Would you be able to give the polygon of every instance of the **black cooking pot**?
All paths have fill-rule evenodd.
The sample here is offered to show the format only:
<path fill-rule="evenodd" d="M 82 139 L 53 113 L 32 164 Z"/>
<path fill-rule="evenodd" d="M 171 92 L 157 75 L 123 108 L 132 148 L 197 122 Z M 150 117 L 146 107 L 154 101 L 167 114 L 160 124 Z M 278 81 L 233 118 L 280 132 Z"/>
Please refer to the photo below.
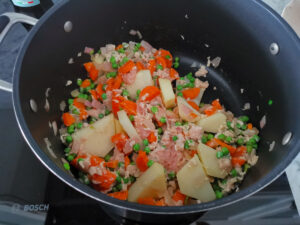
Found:
<path fill-rule="evenodd" d="M 194 220 L 206 211 L 236 202 L 260 190 L 279 176 L 298 153 L 300 145 L 299 136 L 300 132 L 299 109 L 300 86 L 300 40 L 293 31 L 274 11 L 258 0 L 191 0 L 187 1 L 173 0 L 131 1 L 111 0 L 93 1 L 65 0 L 51 8 L 38 22 L 31 31 L 19 54 L 14 70 L 13 85 L 13 103 L 19 126 L 25 139 L 33 152 L 48 169 L 63 181 L 77 190 L 100 202 L 107 212 L 111 215 L 145 223 L 175 224 Z M 76 84 L 66 87 L 67 80 L 74 80 L 79 76 L 85 76 L 82 64 L 89 60 L 88 56 L 77 57 L 77 53 L 82 51 L 85 46 L 99 47 L 109 43 L 119 43 L 123 41 L 139 40 L 129 34 L 130 29 L 140 30 L 144 39 L 157 48 L 161 47 L 171 50 L 173 54 L 181 58 L 180 75 L 195 70 L 189 66 L 194 62 L 205 63 L 207 56 L 223 58 L 218 69 L 209 69 L 208 79 L 211 85 L 204 97 L 204 103 L 218 97 L 225 106 L 237 115 L 245 114 L 250 116 L 255 126 L 259 126 L 259 122 L 265 114 L 267 123 L 260 133 L 261 139 L 258 150 L 259 160 L 256 166 L 252 168 L 241 185 L 239 191 L 221 199 L 211 202 L 178 207 L 161 207 L 141 205 L 111 198 L 81 183 L 63 169 L 61 157 L 64 157 L 63 147 L 58 136 L 54 136 L 48 125 L 49 121 L 56 121 L 61 124 L 59 103 L 69 97 L 70 91 L 74 89 Z M 46 112 L 43 108 L 45 101 L 45 91 L 48 87 L 52 89 L 49 94 L 50 111 Z M 44 137 L 48 137 L 57 158 L 53 158 L 49 153 L 44 142 Z M 38 112 L 34 113 L 29 105 L 30 99 L 34 99 L 38 107 Z M 286 138 L 283 146 L 282 139 L 289 131 L 292 136 L 290 141 Z M 243 106 L 246 102 L 250 102 L 250 110 L 242 111 Z M 275 140 L 274 150 L 270 153 L 269 144 Z M 74 64 L 67 64 L 70 57 L 74 59 Z M 269 99 L 273 99 L 273 105 L 267 105 Z M 245 92 L 240 92 L 241 87 Z"/>

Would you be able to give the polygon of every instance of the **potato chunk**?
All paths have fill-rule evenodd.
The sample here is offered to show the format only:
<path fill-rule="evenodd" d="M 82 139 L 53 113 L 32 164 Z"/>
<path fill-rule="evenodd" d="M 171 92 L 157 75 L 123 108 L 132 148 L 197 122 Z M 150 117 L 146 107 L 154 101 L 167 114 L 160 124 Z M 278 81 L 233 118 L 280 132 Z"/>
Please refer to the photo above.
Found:
<path fill-rule="evenodd" d="M 177 177 L 180 191 L 187 196 L 195 198 L 203 202 L 206 202 L 214 200 L 216 198 L 215 193 L 209 181 L 209 179 L 206 175 L 197 154 L 177 173 Z"/>
<path fill-rule="evenodd" d="M 208 146 L 201 143 L 199 143 L 197 151 L 205 170 L 207 175 L 219 178 L 224 178 L 227 174 L 225 170 L 220 169 L 216 155 L 217 151 L 213 149 Z"/>
<path fill-rule="evenodd" d="M 221 125 L 225 124 L 226 120 L 226 116 L 222 113 L 216 113 L 208 117 L 202 119 L 197 122 L 197 125 L 201 126 L 204 130 L 204 131 L 208 132 L 217 133 Z"/>
<path fill-rule="evenodd" d="M 159 197 L 160 195 L 161 194 L 165 192 L 167 188 L 166 183 L 166 179 L 163 166 L 158 163 L 154 163 L 153 165 L 142 174 L 130 188 L 128 194 L 128 201 L 135 202 L 137 202 L 139 198 L 150 197 Z"/>
<path fill-rule="evenodd" d="M 79 130 L 74 133 L 73 136 L 74 143 L 81 145 L 81 148 L 84 152 L 103 157 L 114 147 L 114 144 L 111 142 L 111 138 L 115 133 L 114 118 L 113 113 L 109 115 L 104 117 L 103 119 L 99 120 L 93 124 Z"/>
<path fill-rule="evenodd" d="M 122 127 L 127 134 L 130 138 L 134 138 L 138 140 L 139 141 L 141 141 L 141 139 L 138 134 L 136 130 L 132 124 L 125 111 L 123 110 L 122 110 L 117 113 L 119 120 L 120 123 Z"/>
<path fill-rule="evenodd" d="M 162 99 L 165 107 L 167 108 L 171 108 L 175 106 L 175 95 L 173 91 L 172 85 L 170 80 L 166 79 L 159 78 L 159 84 L 161 91 L 162 95 Z"/>
<path fill-rule="evenodd" d="M 115 118 L 114 120 L 115 124 L 115 131 L 116 135 L 118 133 L 124 133 L 124 131 L 118 119 Z"/>
<path fill-rule="evenodd" d="M 201 114 L 197 111 L 191 106 L 188 103 L 185 99 L 181 97 L 177 97 L 177 101 L 179 113 L 179 116 L 184 120 L 190 122 L 194 122 L 199 120 L 201 115 L 199 115 Z"/>
<path fill-rule="evenodd" d="M 126 87 L 127 91 L 128 89 L 129 95 L 132 99 L 136 99 L 136 96 L 137 90 L 141 90 L 145 88 L 144 87 L 148 86 L 152 86 L 153 84 L 153 80 L 151 74 L 149 70 L 140 70 L 137 74 L 134 83 L 130 85 L 127 85 Z"/>

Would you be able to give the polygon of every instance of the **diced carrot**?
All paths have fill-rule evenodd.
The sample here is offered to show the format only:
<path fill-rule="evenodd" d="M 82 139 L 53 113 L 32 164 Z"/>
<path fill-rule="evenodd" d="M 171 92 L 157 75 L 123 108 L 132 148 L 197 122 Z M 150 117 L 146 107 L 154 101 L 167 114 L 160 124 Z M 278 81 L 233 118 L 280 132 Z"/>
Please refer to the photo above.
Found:
<path fill-rule="evenodd" d="M 179 79 L 179 75 L 177 71 L 173 68 L 170 68 L 169 74 L 172 79 Z"/>
<path fill-rule="evenodd" d="M 169 68 L 173 67 L 172 66 L 173 57 L 172 56 L 170 52 L 166 50 L 162 49 L 160 49 L 154 53 L 154 56 L 160 56 L 166 59 L 168 69 Z"/>
<path fill-rule="evenodd" d="M 157 57 L 156 58 L 156 62 L 157 64 L 162 66 L 164 70 L 166 67 L 167 69 L 167 63 L 165 58 L 160 56 L 159 56 Z"/>
<path fill-rule="evenodd" d="M 75 98 L 73 102 L 73 107 L 74 105 L 77 109 L 81 110 L 82 108 L 84 110 L 85 109 L 85 105 L 81 102 L 78 101 L 78 98 Z"/>
<path fill-rule="evenodd" d="M 85 109 L 80 109 L 80 120 L 85 120 L 88 116 L 88 115 Z"/>
<path fill-rule="evenodd" d="M 97 184 L 99 190 L 103 191 L 108 189 L 111 188 L 111 187 L 115 181 L 117 176 L 116 175 L 116 174 L 109 171 L 110 170 L 107 170 L 103 171 L 102 175 L 100 175 L 96 173 L 91 176 L 91 179 L 99 184 Z"/>
<path fill-rule="evenodd" d="M 86 79 L 82 82 L 81 87 L 85 88 L 90 86 L 91 84 L 90 80 L 88 79 Z"/>
<path fill-rule="evenodd" d="M 99 70 L 98 70 L 94 67 L 93 66 L 89 72 L 89 76 L 93 81 L 97 80 L 99 72 Z"/>
<path fill-rule="evenodd" d="M 200 88 L 188 88 L 190 89 L 186 89 L 182 91 L 183 97 L 186 99 L 194 99 L 198 97 L 196 96 L 198 96 L 200 92 Z"/>
<path fill-rule="evenodd" d="M 138 201 L 139 204 L 149 205 L 160 206 L 164 206 L 165 204 L 163 200 L 156 201 L 154 198 L 148 197 L 144 197 L 146 198 L 139 198 Z"/>
<path fill-rule="evenodd" d="M 140 46 L 139 50 L 143 52 L 144 50 L 145 52 L 145 48 L 142 46 Z"/>
<path fill-rule="evenodd" d="M 253 127 L 252 123 L 248 123 L 247 126 L 248 129 L 251 130 L 253 129 Z"/>
<path fill-rule="evenodd" d="M 199 111 L 201 109 L 199 107 L 195 102 L 191 101 L 187 101 L 191 107 L 192 106 L 196 111 Z"/>
<path fill-rule="evenodd" d="M 148 169 L 147 162 L 148 164 L 148 158 L 146 154 L 146 152 L 140 150 L 138 154 L 138 157 L 136 159 L 136 164 L 140 171 L 144 172 L 145 171 Z"/>
<path fill-rule="evenodd" d="M 234 157 L 240 157 L 245 155 L 247 151 L 247 150 L 246 146 L 240 146 L 236 148 L 236 151 L 231 155 Z"/>
<path fill-rule="evenodd" d="M 197 154 L 197 150 L 189 150 L 188 152 L 191 157 L 192 157 Z"/>
<path fill-rule="evenodd" d="M 90 162 L 91 166 L 99 166 L 103 161 L 104 163 L 104 159 L 101 158 L 97 156 L 93 155 L 90 157 Z"/>
<path fill-rule="evenodd" d="M 212 106 L 208 107 L 208 108 L 204 110 L 204 113 L 208 116 L 210 116 L 214 114 L 215 112 L 216 114 L 216 108 Z"/>
<path fill-rule="evenodd" d="M 225 143 L 219 139 L 215 138 L 213 140 L 219 145 L 223 147 L 225 147 L 229 150 L 230 154 L 234 154 L 236 152 L 236 148 L 235 148 L 232 146 Z"/>
<path fill-rule="evenodd" d="M 99 98 L 96 90 L 92 90 L 88 91 L 90 92 L 92 97 L 96 100 Z"/>
<path fill-rule="evenodd" d="M 231 162 L 234 167 L 239 166 L 241 166 L 245 164 L 246 160 L 244 158 L 238 157 L 232 157 Z"/>
<path fill-rule="evenodd" d="M 120 44 L 116 47 L 116 50 L 121 50 L 119 49 L 123 48 L 123 46 L 124 45 Z"/>
<path fill-rule="evenodd" d="M 151 71 L 150 72 L 153 76 L 153 73 L 156 69 L 156 61 L 154 59 L 150 59 L 148 62 L 148 66 L 147 69 Z"/>
<path fill-rule="evenodd" d="M 179 201 L 183 201 L 181 202 L 183 203 L 186 197 L 187 196 L 183 194 L 178 190 L 177 190 L 172 197 L 172 198 L 175 202 Z"/>
<path fill-rule="evenodd" d="M 120 107 L 121 107 L 130 115 L 136 115 L 137 113 L 137 104 L 135 102 L 128 100 L 124 98 L 124 100 L 120 102 Z"/>
<path fill-rule="evenodd" d="M 113 78 L 111 78 L 107 80 L 106 83 L 107 84 L 106 91 L 110 91 L 114 89 L 114 87 L 115 79 Z"/>
<path fill-rule="evenodd" d="M 124 99 L 125 98 L 119 95 L 117 95 L 117 96 L 113 94 L 112 99 L 112 111 L 117 118 L 117 112 L 120 111 L 120 104 Z"/>
<path fill-rule="evenodd" d="M 151 132 L 148 137 L 148 141 L 151 143 L 156 142 L 157 138 L 158 137 L 156 137 L 154 132 Z"/>
<path fill-rule="evenodd" d="M 189 115 L 190 117 L 194 118 L 198 117 L 196 116 L 198 115 L 193 112 L 192 111 Z"/>
<path fill-rule="evenodd" d="M 221 110 L 222 108 L 221 103 L 220 105 L 219 99 L 217 99 L 215 100 L 210 104 L 218 110 Z"/>
<path fill-rule="evenodd" d="M 159 95 L 160 95 L 160 90 L 155 86 L 149 86 L 145 87 L 140 93 L 140 96 L 139 97 L 140 101 L 151 101 L 151 100 Z"/>
<path fill-rule="evenodd" d="M 118 160 L 111 160 L 113 161 L 106 162 L 105 165 L 106 167 L 114 169 L 117 168 L 118 164 Z"/>
<path fill-rule="evenodd" d="M 108 195 L 117 199 L 122 200 L 127 200 L 128 196 L 128 191 L 127 190 L 123 191 L 110 193 Z"/>
<path fill-rule="evenodd" d="M 75 118 L 69 113 L 64 113 L 62 116 L 63 122 L 65 125 L 66 126 L 70 126 L 75 122 Z"/>
<path fill-rule="evenodd" d="M 216 148 L 218 146 L 217 142 L 213 139 L 209 140 L 206 144 L 208 146 L 212 148 Z"/>
<path fill-rule="evenodd" d="M 119 89 L 122 83 L 122 76 L 121 75 L 117 75 L 114 81 L 113 88 L 114 89 Z"/>
<path fill-rule="evenodd" d="M 87 72 L 91 72 L 89 71 L 94 67 L 95 67 L 93 63 L 91 62 L 86 62 L 88 63 L 84 63 L 84 66 Z"/>
<path fill-rule="evenodd" d="M 84 159 L 88 157 L 84 154 L 79 154 L 81 155 L 78 155 L 69 163 L 75 167 L 79 166 L 76 164 L 78 164 L 78 160 L 80 159 Z"/>
<path fill-rule="evenodd" d="M 131 60 L 128 61 L 122 66 L 118 69 L 118 71 L 120 74 L 124 74 L 128 73 L 132 70 L 135 65 L 135 63 Z"/>
<path fill-rule="evenodd" d="M 126 167 L 130 164 L 130 160 L 128 156 L 125 156 L 124 159 L 124 166 L 126 170 L 128 168 Z"/>
<path fill-rule="evenodd" d="M 122 151 L 125 145 L 127 140 L 128 140 L 128 136 L 126 134 L 122 133 L 118 133 L 116 134 L 111 137 L 111 142 L 114 143 L 119 151 Z"/>
<path fill-rule="evenodd" d="M 145 69 L 144 65 L 140 62 L 136 62 L 136 66 L 138 71 L 143 70 Z"/>

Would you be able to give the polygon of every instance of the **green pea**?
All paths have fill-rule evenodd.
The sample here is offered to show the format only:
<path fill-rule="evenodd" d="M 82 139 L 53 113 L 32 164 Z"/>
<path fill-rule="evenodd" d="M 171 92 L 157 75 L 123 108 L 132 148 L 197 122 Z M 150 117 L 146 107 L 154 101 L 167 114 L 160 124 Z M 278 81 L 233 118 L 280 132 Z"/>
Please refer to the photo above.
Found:
<path fill-rule="evenodd" d="M 140 145 L 137 143 L 133 145 L 133 149 L 136 153 L 137 152 L 140 150 Z"/>
<path fill-rule="evenodd" d="M 73 104 L 74 100 L 75 99 L 68 99 L 68 104 L 71 104 L 69 105 Z"/>
<path fill-rule="evenodd" d="M 149 143 L 148 139 L 144 139 L 143 142 L 144 145 L 147 146 L 149 145 Z"/>
<path fill-rule="evenodd" d="M 120 191 L 124 188 L 123 187 L 121 183 L 120 183 L 116 186 L 119 192 Z"/>
<path fill-rule="evenodd" d="M 126 185 L 129 181 L 129 178 L 123 178 L 123 181 Z"/>
<path fill-rule="evenodd" d="M 105 93 L 104 92 L 101 96 L 103 100 L 106 100 L 107 98 L 107 94 Z"/>
<path fill-rule="evenodd" d="M 124 89 L 123 88 L 122 95 L 125 96 L 129 96 L 129 94 L 128 90 Z"/>
<path fill-rule="evenodd" d="M 71 150 L 71 148 L 68 147 L 64 149 L 64 151 L 67 155 Z"/>
<path fill-rule="evenodd" d="M 223 155 L 223 156 L 227 156 L 229 153 L 229 152 L 228 148 L 224 147 L 222 147 L 221 151 Z"/>
<path fill-rule="evenodd" d="M 273 103 L 273 101 L 271 100 L 270 101 L 269 99 L 268 104 L 270 107 Z"/>
<path fill-rule="evenodd" d="M 224 134 L 220 134 L 219 136 L 218 134 L 218 139 L 223 140 L 225 140 L 226 136 Z"/>
<path fill-rule="evenodd" d="M 134 116 L 132 115 L 130 115 L 129 118 L 132 123 L 134 120 Z"/>
<path fill-rule="evenodd" d="M 252 139 L 253 137 L 257 143 L 260 139 L 261 138 L 257 135 L 253 135 Z"/>
<path fill-rule="evenodd" d="M 123 162 L 119 162 L 118 165 L 119 168 L 124 167 L 124 163 Z"/>
<path fill-rule="evenodd" d="M 151 109 L 152 113 L 154 113 L 158 112 L 158 107 L 154 106 L 152 106 Z"/>
<path fill-rule="evenodd" d="M 243 145 L 244 143 L 244 139 L 243 138 L 239 138 L 238 140 L 237 138 L 237 144 L 239 145 Z"/>
<path fill-rule="evenodd" d="M 207 137 L 208 140 L 212 140 L 214 137 L 214 135 L 212 134 L 208 134 Z"/>
<path fill-rule="evenodd" d="M 189 141 L 187 139 L 184 144 L 184 149 L 189 149 L 191 147 L 189 145 Z"/>
<path fill-rule="evenodd" d="M 251 145 L 247 145 L 246 147 L 247 149 L 247 153 L 251 154 L 250 153 L 252 152 L 253 148 Z"/>
<path fill-rule="evenodd" d="M 251 146 L 255 149 L 259 148 L 258 147 L 258 145 L 256 143 Z"/>
<path fill-rule="evenodd" d="M 137 98 L 138 98 L 141 92 L 142 91 L 138 89 L 136 92 L 136 94 Z"/>
<path fill-rule="evenodd" d="M 78 96 L 78 98 L 87 99 L 89 97 L 87 96 L 89 95 L 80 93 Z"/>
<path fill-rule="evenodd" d="M 87 92 L 91 90 L 91 86 L 87 87 L 86 86 L 86 90 Z"/>
<path fill-rule="evenodd" d="M 201 139 L 202 143 L 205 144 L 208 142 L 207 136 L 203 135 Z"/>
<path fill-rule="evenodd" d="M 232 141 L 232 137 L 228 136 L 225 138 L 225 140 L 228 144 L 229 143 Z"/>
<path fill-rule="evenodd" d="M 246 173 L 251 166 L 249 164 L 245 163 L 243 166 L 243 171 Z"/>
<path fill-rule="evenodd" d="M 181 122 L 177 121 L 175 122 L 175 126 L 181 126 L 183 124 Z"/>
<path fill-rule="evenodd" d="M 190 88 L 194 88 L 196 86 L 192 83 L 188 83 L 188 87 Z"/>
<path fill-rule="evenodd" d="M 117 182 L 120 183 L 122 182 L 122 178 L 119 176 L 117 176 L 116 179 Z"/>
<path fill-rule="evenodd" d="M 71 125 L 67 128 L 67 132 L 70 134 L 74 133 L 75 126 L 73 125 Z"/>
<path fill-rule="evenodd" d="M 215 194 L 217 199 L 221 199 L 223 196 L 222 192 L 218 190 L 214 192 L 216 193 Z"/>
<path fill-rule="evenodd" d="M 72 161 L 76 156 L 76 154 L 75 153 L 71 153 L 73 154 L 69 154 L 67 157 L 67 160 L 70 161 Z"/>
<path fill-rule="evenodd" d="M 228 128 L 228 129 L 232 130 L 233 129 L 231 125 L 233 124 L 229 121 L 227 121 L 226 124 Z"/>
<path fill-rule="evenodd" d="M 110 155 L 106 155 L 104 158 L 104 159 L 107 163 L 110 159 L 112 157 Z"/>
<path fill-rule="evenodd" d="M 161 117 L 160 120 L 161 123 L 166 123 L 166 118 L 165 117 Z"/>
<path fill-rule="evenodd" d="M 171 171 L 168 175 L 168 176 L 170 179 L 174 179 L 175 177 L 175 172 Z"/>
<path fill-rule="evenodd" d="M 172 139 L 174 141 L 178 140 L 178 136 L 173 136 Z"/>
<path fill-rule="evenodd" d="M 96 83 L 91 83 L 90 87 L 92 88 L 90 89 L 94 89 L 96 85 L 94 84 Z"/>
<path fill-rule="evenodd" d="M 183 89 L 182 85 L 177 85 L 177 90 L 180 91 Z"/>
<path fill-rule="evenodd" d="M 249 121 L 249 117 L 247 116 L 242 116 L 238 118 L 240 119 L 238 120 L 240 120 L 245 123 L 247 123 Z"/>
<path fill-rule="evenodd" d="M 177 95 L 178 96 L 183 97 L 183 93 L 182 92 L 178 92 Z"/>
<path fill-rule="evenodd" d="M 86 92 L 86 89 L 82 87 L 79 88 L 80 93 L 82 93 Z"/>
<path fill-rule="evenodd" d="M 163 66 L 159 64 L 158 64 L 156 68 L 158 69 L 156 70 L 163 70 Z"/>
<path fill-rule="evenodd" d="M 179 57 L 175 57 L 175 62 L 178 62 L 179 61 Z"/>
<path fill-rule="evenodd" d="M 107 79 L 108 78 L 112 78 L 116 77 L 117 73 L 118 72 L 110 72 L 106 74 Z"/>
<path fill-rule="evenodd" d="M 179 62 L 174 62 L 173 65 L 173 66 L 176 70 L 179 66 Z"/>
<path fill-rule="evenodd" d="M 110 113 L 110 112 L 107 108 L 105 111 L 105 115 L 109 115 Z"/>
<path fill-rule="evenodd" d="M 185 80 L 185 77 L 180 77 L 180 80 Z"/>
<path fill-rule="evenodd" d="M 216 157 L 219 159 L 223 157 L 223 153 L 220 151 L 219 150 L 216 154 Z"/>
<path fill-rule="evenodd" d="M 66 170 L 70 170 L 70 166 L 68 162 L 65 162 L 63 165 Z"/>
<path fill-rule="evenodd" d="M 111 56 L 110 61 L 111 63 L 115 63 L 116 61 L 116 60 L 114 56 Z"/>
<path fill-rule="evenodd" d="M 166 59 L 170 59 L 172 57 L 170 55 L 166 55 L 165 57 Z"/>
<path fill-rule="evenodd" d="M 80 86 L 82 85 L 82 79 L 78 78 L 77 81 L 77 85 Z"/>
<path fill-rule="evenodd" d="M 144 148 L 144 152 L 145 151 L 147 155 L 149 154 L 151 150 L 150 151 L 150 146 L 149 148 L 148 146 Z"/>
<path fill-rule="evenodd" d="M 73 109 L 72 112 L 73 114 L 78 115 L 81 113 L 76 109 Z"/>
<path fill-rule="evenodd" d="M 158 129 L 158 134 L 162 134 L 163 132 L 162 128 L 160 126 Z"/>
<path fill-rule="evenodd" d="M 102 114 L 101 112 L 98 116 L 98 118 L 102 119 L 104 116 L 103 112 Z"/>
<path fill-rule="evenodd" d="M 238 175 L 236 169 L 232 169 L 230 173 L 232 175 L 230 176 L 236 177 Z"/>
<path fill-rule="evenodd" d="M 76 125 L 77 130 L 78 129 L 81 129 L 83 125 L 83 123 L 82 122 L 78 122 Z"/>
<path fill-rule="evenodd" d="M 124 48 L 121 48 L 117 51 L 120 53 L 125 53 L 125 52 Z"/>
<path fill-rule="evenodd" d="M 69 144 L 73 141 L 72 137 L 73 136 L 69 135 L 67 136 L 66 137 L 66 142 Z"/>
<path fill-rule="evenodd" d="M 131 176 L 129 177 L 130 183 L 134 183 L 136 179 L 134 176 Z"/>
<path fill-rule="evenodd" d="M 154 164 L 154 161 L 153 160 L 149 160 L 147 163 L 147 166 L 150 167 Z"/>
<path fill-rule="evenodd" d="M 120 65 L 121 66 L 123 65 L 128 61 L 130 60 L 126 57 L 124 57 L 121 62 Z"/>

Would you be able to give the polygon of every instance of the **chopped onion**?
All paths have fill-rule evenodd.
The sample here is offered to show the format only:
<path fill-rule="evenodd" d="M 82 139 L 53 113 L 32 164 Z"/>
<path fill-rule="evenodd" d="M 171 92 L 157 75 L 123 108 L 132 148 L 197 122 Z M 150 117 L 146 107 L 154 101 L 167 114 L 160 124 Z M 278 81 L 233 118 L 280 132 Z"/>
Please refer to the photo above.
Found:
<path fill-rule="evenodd" d="M 46 111 L 47 112 L 49 112 L 50 108 L 50 105 L 48 100 L 46 97 L 44 108 Z"/>
<path fill-rule="evenodd" d="M 66 106 L 66 105 L 65 101 L 61 101 L 60 104 L 60 110 L 63 111 L 65 110 Z"/>
<path fill-rule="evenodd" d="M 135 36 L 137 33 L 137 31 L 132 29 L 129 31 L 129 34 Z"/>
<path fill-rule="evenodd" d="M 216 57 L 211 61 L 211 65 L 212 64 L 214 68 L 216 68 L 220 65 L 221 61 L 221 58 L 220 57 Z"/>
<path fill-rule="evenodd" d="M 37 112 L 38 110 L 37 104 L 36 104 L 35 100 L 31 99 L 30 100 L 30 106 L 33 112 Z"/>
<path fill-rule="evenodd" d="M 198 71 L 195 72 L 195 76 L 198 77 L 202 77 L 200 76 L 206 77 L 206 74 L 209 72 L 205 69 L 207 68 L 203 65 L 201 65 Z"/>
<path fill-rule="evenodd" d="M 52 125 L 50 121 L 49 120 L 48 124 L 51 129 L 52 127 Z"/>
<path fill-rule="evenodd" d="M 138 29 L 137 31 L 137 35 L 139 39 L 142 39 L 143 38 L 142 35 Z"/>
<path fill-rule="evenodd" d="M 180 35 L 183 41 L 184 39 L 185 41 L 185 37 L 182 35 Z"/>
<path fill-rule="evenodd" d="M 251 108 L 250 103 L 245 103 L 243 109 L 241 110 L 245 110 L 243 111 L 248 110 Z"/>
<path fill-rule="evenodd" d="M 52 124 L 53 132 L 56 137 L 57 134 L 57 129 L 58 131 L 57 126 L 57 125 L 56 121 L 53 121 Z"/>
<path fill-rule="evenodd" d="M 209 45 L 205 43 L 204 46 L 207 48 L 211 47 Z"/>
<path fill-rule="evenodd" d="M 68 60 L 68 64 L 73 64 L 74 62 L 73 58 L 71 58 Z"/>
<path fill-rule="evenodd" d="M 78 89 L 73 89 L 75 90 L 71 91 L 71 93 L 70 93 L 73 98 L 78 97 L 78 96 L 80 93 Z"/>
<path fill-rule="evenodd" d="M 245 93 L 244 92 L 244 89 L 242 87 L 240 90 L 241 94 Z"/>
<path fill-rule="evenodd" d="M 211 56 L 207 57 L 207 67 L 210 67 L 211 63 L 210 57 Z"/>
<path fill-rule="evenodd" d="M 271 141 L 273 142 L 269 145 L 269 150 L 270 152 L 274 149 L 275 145 L 275 141 Z"/>
<path fill-rule="evenodd" d="M 51 89 L 52 88 L 47 88 L 45 92 L 46 99 L 47 98 L 49 97 L 49 93 Z"/>
<path fill-rule="evenodd" d="M 57 157 L 54 153 L 51 147 L 51 144 L 48 138 L 46 138 L 48 137 L 44 138 L 44 141 L 46 145 L 46 147 L 49 153 L 53 158 L 57 158 Z"/>
<path fill-rule="evenodd" d="M 69 86 L 73 83 L 71 82 L 73 81 L 69 80 L 67 81 L 65 86 Z"/>
<path fill-rule="evenodd" d="M 215 86 L 214 85 L 213 90 L 217 90 L 217 87 Z"/>
<path fill-rule="evenodd" d="M 257 107 L 257 111 L 260 111 L 259 105 L 257 105 L 256 109 Z"/>
<path fill-rule="evenodd" d="M 185 15 L 185 18 L 188 19 L 189 19 L 189 17 L 186 13 Z"/>
<path fill-rule="evenodd" d="M 264 115 L 260 121 L 260 128 L 262 129 L 266 124 L 266 115 Z"/>
<path fill-rule="evenodd" d="M 81 51 L 80 53 L 79 51 L 77 54 L 77 57 L 81 57 L 82 55 Z"/>

